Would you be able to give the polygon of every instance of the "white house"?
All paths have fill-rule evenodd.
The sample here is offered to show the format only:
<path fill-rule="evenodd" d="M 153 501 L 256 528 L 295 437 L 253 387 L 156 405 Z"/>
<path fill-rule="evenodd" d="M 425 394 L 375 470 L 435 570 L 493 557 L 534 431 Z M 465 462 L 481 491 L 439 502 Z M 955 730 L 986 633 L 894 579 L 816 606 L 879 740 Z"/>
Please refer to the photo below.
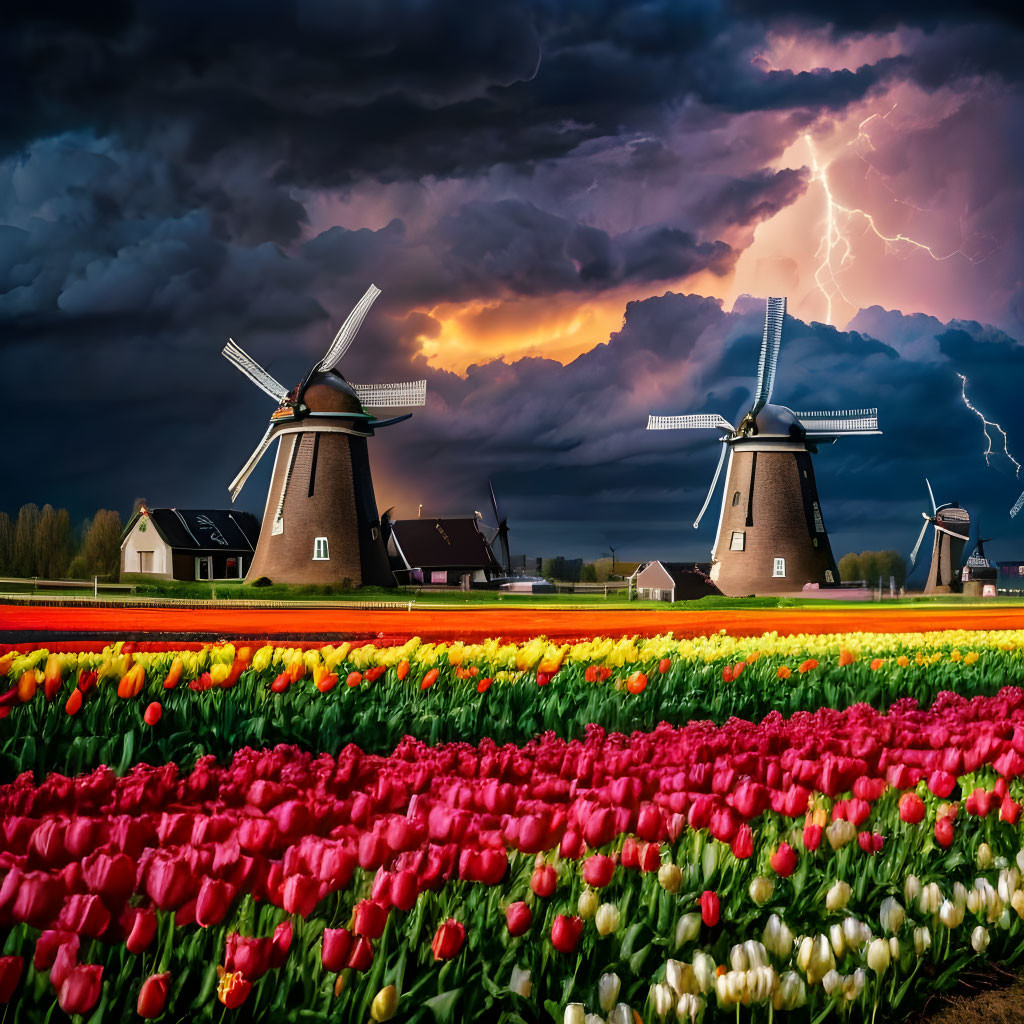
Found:
<path fill-rule="evenodd" d="M 694 600 L 704 596 L 721 594 L 708 575 L 708 566 L 690 563 L 665 562 L 654 560 L 642 563 L 629 579 L 631 593 L 635 591 L 638 599 L 660 601 Z"/>

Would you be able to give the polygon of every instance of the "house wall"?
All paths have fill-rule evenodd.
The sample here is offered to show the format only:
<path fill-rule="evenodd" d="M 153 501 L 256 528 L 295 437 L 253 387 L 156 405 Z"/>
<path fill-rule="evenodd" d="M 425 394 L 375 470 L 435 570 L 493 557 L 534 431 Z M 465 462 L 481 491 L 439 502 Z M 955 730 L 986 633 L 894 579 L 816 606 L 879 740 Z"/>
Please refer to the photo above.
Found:
<path fill-rule="evenodd" d="M 170 546 L 162 539 L 152 522 L 146 516 L 140 516 L 135 525 L 123 542 L 121 548 L 121 574 L 130 573 L 137 574 L 142 572 L 140 557 L 140 552 L 153 552 L 152 569 L 146 573 L 157 578 L 172 579 L 172 554 Z"/>
<path fill-rule="evenodd" d="M 653 562 L 638 573 L 636 583 L 638 591 L 651 589 L 670 590 L 674 587 L 674 582 L 669 574 L 659 562 Z"/>

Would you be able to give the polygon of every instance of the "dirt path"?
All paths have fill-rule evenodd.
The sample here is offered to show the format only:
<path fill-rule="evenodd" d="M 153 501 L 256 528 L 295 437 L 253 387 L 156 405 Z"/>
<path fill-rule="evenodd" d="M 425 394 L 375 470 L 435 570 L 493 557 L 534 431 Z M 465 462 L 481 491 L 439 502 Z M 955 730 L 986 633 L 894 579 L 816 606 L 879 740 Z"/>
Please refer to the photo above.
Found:
<path fill-rule="evenodd" d="M 772 629 L 782 633 L 826 633 L 856 630 L 875 632 L 921 632 L 944 629 L 1024 629 L 1024 608 L 974 607 L 816 609 L 812 608 L 693 611 L 579 611 L 511 608 L 507 609 L 424 611 L 343 609 L 295 609 L 61 608 L 33 606 L 1 606 L 0 611 L 0 637 L 10 642 L 64 638 L 70 639 L 131 638 L 206 640 L 226 637 L 251 640 L 273 638 L 401 640 L 413 636 L 434 640 L 458 638 L 469 642 L 495 636 L 517 639 L 543 634 L 555 640 L 600 635 L 651 635 L 672 631 L 676 636 L 690 637 L 724 630 L 735 636 L 759 635 Z"/>

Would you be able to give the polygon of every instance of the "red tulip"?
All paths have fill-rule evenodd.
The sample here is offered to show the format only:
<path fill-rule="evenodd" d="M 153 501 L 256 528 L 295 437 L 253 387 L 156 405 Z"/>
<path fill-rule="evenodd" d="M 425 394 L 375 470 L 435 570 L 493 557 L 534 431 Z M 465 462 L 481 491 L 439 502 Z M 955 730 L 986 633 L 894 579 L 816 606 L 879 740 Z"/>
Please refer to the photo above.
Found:
<path fill-rule="evenodd" d="M 948 816 L 945 816 L 936 820 L 934 827 L 934 835 L 937 843 L 944 848 L 948 848 L 952 844 L 954 836 L 954 826 L 952 818 Z"/>
<path fill-rule="evenodd" d="M 291 921 L 285 920 L 278 924 L 271 938 L 269 952 L 270 966 L 276 968 L 283 966 L 287 959 L 294 933 L 294 929 Z"/>
<path fill-rule="evenodd" d="M 788 843 L 782 842 L 770 858 L 771 867 L 781 877 L 790 877 L 796 869 L 798 861 L 798 855 Z"/>
<path fill-rule="evenodd" d="M 945 799 L 950 796 L 956 786 L 956 778 L 947 772 L 942 770 L 935 770 L 929 775 L 927 783 L 929 789 L 932 794 L 941 799 Z"/>
<path fill-rule="evenodd" d="M 137 867 L 135 861 L 126 854 L 118 853 L 111 855 L 97 851 L 82 861 L 83 879 L 88 890 L 101 896 L 111 905 L 123 903 L 135 889 Z"/>
<path fill-rule="evenodd" d="M 227 882 L 209 877 L 205 877 L 200 885 L 195 912 L 196 923 L 205 928 L 220 923 L 227 914 L 235 895 L 234 887 Z"/>
<path fill-rule="evenodd" d="M 662 658 L 659 663 L 659 674 L 666 674 L 670 669 L 672 664 L 670 658 Z"/>
<path fill-rule="evenodd" d="M 390 880 L 389 889 L 389 897 L 393 906 L 402 911 L 410 911 L 415 904 L 418 894 L 418 886 L 416 874 L 412 870 L 399 870 Z"/>
<path fill-rule="evenodd" d="M 822 826 L 811 823 L 805 826 L 803 833 L 803 844 L 805 849 L 810 852 L 814 852 L 819 848 L 823 834 L 823 830 Z"/>
<path fill-rule="evenodd" d="M 548 898 L 553 894 L 557 886 L 557 871 L 552 865 L 542 865 L 535 868 L 531 877 L 530 886 L 533 892 L 540 898 Z"/>
<path fill-rule="evenodd" d="M 218 982 L 217 991 L 218 998 L 227 1009 L 234 1009 L 242 1005 L 252 989 L 252 983 L 240 972 L 228 972 L 223 975 Z"/>
<path fill-rule="evenodd" d="M 447 961 L 456 956 L 464 944 L 466 935 L 465 927 L 459 922 L 453 919 L 449 919 L 440 925 L 431 943 L 431 948 L 436 961 Z"/>
<path fill-rule="evenodd" d="M 235 932 L 227 936 L 225 946 L 225 967 L 230 972 L 236 972 L 253 981 L 257 980 L 267 973 L 270 968 L 271 942 L 270 938 L 243 937 Z"/>
<path fill-rule="evenodd" d="M 148 705 L 144 713 L 144 718 L 145 724 L 151 727 L 156 725 L 160 721 L 163 712 L 160 702 L 154 701 Z"/>
<path fill-rule="evenodd" d="M 0 1003 L 9 1003 L 19 983 L 24 969 L 24 960 L 22 956 L 9 955 L 0 957 Z"/>
<path fill-rule="evenodd" d="M 1022 806 L 1018 803 L 1008 793 L 1002 797 L 999 814 L 999 819 L 1013 826 L 1017 824 L 1021 814 Z"/>
<path fill-rule="evenodd" d="M 61 1009 L 68 1014 L 84 1014 L 91 1010 L 98 1002 L 101 991 L 103 969 L 102 965 L 82 964 L 71 968 L 61 985 L 59 990 L 58 1001 Z"/>
<path fill-rule="evenodd" d="M 551 931 L 551 938 L 552 944 L 557 951 L 567 954 L 575 952 L 581 936 L 583 928 L 583 920 L 577 916 L 559 915 L 554 920 Z"/>
<path fill-rule="evenodd" d="M 654 842 L 652 843 L 644 843 L 640 846 L 638 860 L 638 867 L 642 872 L 647 873 L 658 870 L 661 864 L 660 851 L 660 844 Z"/>
<path fill-rule="evenodd" d="M 311 915 L 320 899 L 320 883 L 313 879 L 303 875 L 295 874 L 287 877 L 284 882 L 282 893 L 284 909 L 291 914 L 297 914 L 304 918 Z"/>
<path fill-rule="evenodd" d="M 71 942 L 76 953 L 81 943 L 77 934 L 63 930 L 47 929 L 42 932 L 36 941 L 33 959 L 33 965 L 36 971 L 49 971 L 53 966 L 61 946 Z"/>
<path fill-rule="evenodd" d="M 627 837 L 624 841 L 620 854 L 620 861 L 623 867 L 629 869 L 635 869 L 639 868 L 639 858 L 640 850 L 639 845 L 633 837 Z"/>
<path fill-rule="evenodd" d="M 753 852 L 752 832 L 748 824 L 743 823 L 740 827 L 732 842 L 731 847 L 733 855 L 738 859 L 743 860 L 749 858 Z"/>
<path fill-rule="evenodd" d="M 605 845 L 611 842 L 615 835 L 614 819 L 610 808 L 602 807 L 593 810 L 583 825 L 583 836 L 586 843 L 593 848 Z"/>
<path fill-rule="evenodd" d="M 97 895 L 74 894 L 67 898 L 58 918 L 58 926 L 66 931 L 93 938 L 99 938 L 107 928 L 110 922 L 110 913 Z"/>
<path fill-rule="evenodd" d="M 78 963 L 78 956 L 80 945 L 78 937 L 74 936 L 70 941 L 61 944 L 58 948 L 49 974 L 51 985 L 59 992 L 63 982 L 69 973 Z"/>
<path fill-rule="evenodd" d="M 378 939 L 383 932 L 387 918 L 387 911 L 380 903 L 370 900 L 362 900 L 355 906 L 352 929 L 355 934 L 373 940 Z"/>
<path fill-rule="evenodd" d="M 158 854 L 150 863 L 146 876 L 146 892 L 160 910 L 177 909 L 186 903 L 194 892 L 194 879 L 185 860 L 179 856 Z"/>
<path fill-rule="evenodd" d="M 923 800 L 914 792 L 906 792 L 900 798 L 898 806 L 900 819 L 909 824 L 917 824 L 924 819 L 926 808 Z"/>
<path fill-rule="evenodd" d="M 529 930 L 532 922 L 532 913 L 528 905 L 522 901 L 517 901 L 508 906 L 505 913 L 508 930 L 511 936 L 520 936 Z"/>
<path fill-rule="evenodd" d="M 586 883 L 595 888 L 602 888 L 608 885 L 611 881 L 614 873 L 615 863 L 611 857 L 599 854 L 595 854 L 586 859 L 583 866 L 583 877 Z"/>
<path fill-rule="evenodd" d="M 166 973 L 150 975 L 143 983 L 140 990 L 137 1003 L 137 1014 L 144 1019 L 152 1019 L 160 1016 L 165 1008 L 169 989 L 170 973 Z"/>
<path fill-rule="evenodd" d="M 64 888 L 60 880 L 42 872 L 30 871 L 22 874 L 14 901 L 13 914 L 15 920 L 39 926 L 45 926 L 53 921 L 61 906 Z"/>
<path fill-rule="evenodd" d="M 712 891 L 704 891 L 700 898 L 701 913 L 704 924 L 709 927 L 713 927 L 718 923 L 720 910 L 719 905 L 719 898 L 716 892 Z"/>
<path fill-rule="evenodd" d="M 373 962 L 373 951 L 371 943 L 366 937 L 358 936 L 353 943 L 348 958 L 346 966 L 358 972 L 365 972 Z"/>
<path fill-rule="evenodd" d="M 149 908 L 139 908 L 135 913 L 133 922 L 128 936 L 126 940 L 126 947 L 130 953 L 137 955 L 147 950 L 154 940 L 157 929 L 157 920 L 155 912 Z"/>
<path fill-rule="evenodd" d="M 329 929 L 324 929 L 322 944 L 321 959 L 323 967 L 330 972 L 337 973 L 345 968 L 352 944 L 352 934 L 347 928 Z"/>
<path fill-rule="evenodd" d="M 56 867 L 66 862 L 68 857 L 65 847 L 64 839 L 66 823 L 52 817 L 41 822 L 34 831 L 29 842 L 29 863 L 43 864 L 48 867 Z"/>

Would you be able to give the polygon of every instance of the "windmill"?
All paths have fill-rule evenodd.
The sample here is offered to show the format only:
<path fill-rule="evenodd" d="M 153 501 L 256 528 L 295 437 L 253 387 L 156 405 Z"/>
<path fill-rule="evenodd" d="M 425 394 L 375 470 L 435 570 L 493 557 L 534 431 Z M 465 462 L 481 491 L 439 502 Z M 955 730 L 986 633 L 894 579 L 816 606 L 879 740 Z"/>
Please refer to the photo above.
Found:
<path fill-rule="evenodd" d="M 936 504 L 930 482 L 926 479 L 932 513 L 922 512 L 923 524 L 910 558 L 911 568 L 915 566 L 918 554 L 929 525 L 934 527 L 933 551 L 927 579 L 923 593 L 959 593 L 961 588 L 960 568 L 963 549 L 970 535 L 970 515 L 955 502 L 948 502 L 941 505 Z"/>
<path fill-rule="evenodd" d="M 697 528 L 712 499 L 721 471 L 728 461 L 725 488 L 709 577 L 728 596 L 799 591 L 806 584 L 832 585 L 840 581 L 821 512 L 811 458 L 820 443 L 832 443 L 840 437 L 879 434 L 876 409 L 794 412 L 786 406 L 770 404 L 786 310 L 786 298 L 769 298 L 767 305 L 753 404 L 736 427 L 718 414 L 649 416 L 648 429 L 713 429 L 720 432 L 720 455 L 711 486 L 693 526 Z"/>
<path fill-rule="evenodd" d="M 495 558 L 499 561 L 506 576 L 511 578 L 512 572 L 508 535 L 509 531 L 507 518 L 500 514 L 497 500 L 492 481 L 488 480 L 490 496 L 495 518 L 496 527 L 489 531 L 488 543 L 495 554 Z M 494 549 L 497 544 L 499 551 Z"/>
<path fill-rule="evenodd" d="M 368 385 L 350 384 L 337 368 L 380 290 L 371 284 L 344 322 L 326 353 L 290 392 L 230 339 L 221 354 L 279 404 L 262 439 L 229 486 L 232 502 L 274 441 L 279 442 L 260 535 L 246 579 L 267 577 L 278 583 L 340 583 L 348 579 L 351 585 L 395 585 L 385 549 L 372 484 L 366 441 L 375 430 L 410 418 L 411 413 L 379 421 L 367 409 L 424 405 L 426 381 Z"/>

